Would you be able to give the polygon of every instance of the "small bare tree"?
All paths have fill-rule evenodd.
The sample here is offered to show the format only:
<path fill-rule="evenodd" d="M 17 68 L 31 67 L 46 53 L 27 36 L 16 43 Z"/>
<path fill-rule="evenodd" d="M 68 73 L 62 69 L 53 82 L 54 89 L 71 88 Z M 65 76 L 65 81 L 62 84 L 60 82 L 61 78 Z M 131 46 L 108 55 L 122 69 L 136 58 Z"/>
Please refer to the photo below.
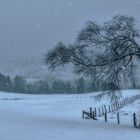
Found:
<path fill-rule="evenodd" d="M 116 99 L 115 94 L 111 94 L 114 93 L 121 88 L 122 81 L 128 80 L 134 83 L 134 64 L 139 62 L 140 54 L 140 47 L 138 43 L 140 38 L 140 35 L 138 31 L 135 27 L 135 21 L 133 17 L 130 17 L 118 15 L 114 17 L 109 21 L 105 22 L 104 21 L 103 25 L 99 25 L 95 22 L 88 22 L 85 28 L 81 30 L 77 38 L 75 43 L 71 45 L 65 45 L 61 42 L 57 44 L 55 48 L 46 54 L 45 61 L 53 71 L 55 67 L 66 64 L 71 63 L 74 65 L 74 69 L 76 73 L 83 73 L 95 78 L 107 84 L 104 84 L 106 89 L 111 92 L 108 92 L 112 99 Z"/>

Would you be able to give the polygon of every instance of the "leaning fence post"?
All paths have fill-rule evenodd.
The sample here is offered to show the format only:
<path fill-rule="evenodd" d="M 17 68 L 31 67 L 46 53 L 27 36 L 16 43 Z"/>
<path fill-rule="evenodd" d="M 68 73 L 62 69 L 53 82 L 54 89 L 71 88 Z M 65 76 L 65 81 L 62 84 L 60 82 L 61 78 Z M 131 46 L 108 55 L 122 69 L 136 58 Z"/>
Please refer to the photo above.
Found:
<path fill-rule="evenodd" d="M 136 127 L 136 114 L 134 112 L 133 115 L 134 127 Z"/>

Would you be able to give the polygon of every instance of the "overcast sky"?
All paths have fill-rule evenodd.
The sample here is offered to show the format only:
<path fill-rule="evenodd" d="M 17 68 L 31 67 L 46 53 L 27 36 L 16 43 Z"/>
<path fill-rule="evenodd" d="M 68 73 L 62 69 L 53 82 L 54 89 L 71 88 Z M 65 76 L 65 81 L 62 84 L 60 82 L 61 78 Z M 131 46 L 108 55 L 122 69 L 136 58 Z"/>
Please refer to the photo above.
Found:
<path fill-rule="evenodd" d="M 43 55 L 59 41 L 64 41 L 62 42 L 69 43 L 74 42 L 76 36 L 79 30 L 83 28 L 86 22 L 90 20 L 95 20 L 100 23 L 116 14 L 120 14 L 134 16 L 137 21 L 137 25 L 140 30 L 140 18 L 139 14 L 140 4 L 140 0 L 0 0 L 0 72 L 7 74 L 14 75 L 18 74 L 22 75 L 26 75 L 28 77 L 42 77 L 48 73 L 43 63 Z"/>

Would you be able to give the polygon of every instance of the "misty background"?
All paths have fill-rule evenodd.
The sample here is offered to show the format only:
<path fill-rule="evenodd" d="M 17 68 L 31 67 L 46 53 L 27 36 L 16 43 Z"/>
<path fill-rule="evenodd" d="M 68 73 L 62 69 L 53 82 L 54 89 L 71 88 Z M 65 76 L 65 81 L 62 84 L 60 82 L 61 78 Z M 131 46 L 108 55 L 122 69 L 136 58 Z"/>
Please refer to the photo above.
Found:
<path fill-rule="evenodd" d="M 22 75 L 28 78 L 43 78 L 50 74 L 44 61 L 43 62 L 44 55 L 47 51 L 55 46 L 57 42 L 61 41 L 65 43 L 73 43 L 77 34 L 84 26 L 86 22 L 90 20 L 95 21 L 95 20 L 100 23 L 110 18 L 116 14 L 120 14 L 124 15 L 133 16 L 136 20 L 136 24 L 140 30 L 140 19 L 139 15 L 140 1 L 138 0 L 0 0 L 0 72 L 4 74 L 8 74 L 11 76 Z M 60 67 L 59 69 L 50 75 L 58 76 L 62 78 L 75 77 L 68 70 L 64 72 Z"/>

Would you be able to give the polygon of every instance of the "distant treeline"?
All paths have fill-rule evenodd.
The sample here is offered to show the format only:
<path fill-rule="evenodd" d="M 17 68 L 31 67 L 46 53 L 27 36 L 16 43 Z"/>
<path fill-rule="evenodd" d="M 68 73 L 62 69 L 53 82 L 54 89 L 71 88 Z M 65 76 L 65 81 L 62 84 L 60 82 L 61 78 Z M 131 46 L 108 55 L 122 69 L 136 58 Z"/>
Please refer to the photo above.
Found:
<path fill-rule="evenodd" d="M 0 73 L 0 91 L 10 92 L 21 93 L 38 94 L 47 94 L 72 93 L 84 93 L 91 92 L 99 90 L 99 83 L 96 82 L 92 80 L 86 80 L 82 77 L 76 80 L 72 81 L 57 80 L 50 84 L 47 80 L 41 80 L 34 82 L 31 83 L 27 82 L 25 78 L 21 76 L 16 76 L 12 79 L 9 75 L 6 76 Z"/>

